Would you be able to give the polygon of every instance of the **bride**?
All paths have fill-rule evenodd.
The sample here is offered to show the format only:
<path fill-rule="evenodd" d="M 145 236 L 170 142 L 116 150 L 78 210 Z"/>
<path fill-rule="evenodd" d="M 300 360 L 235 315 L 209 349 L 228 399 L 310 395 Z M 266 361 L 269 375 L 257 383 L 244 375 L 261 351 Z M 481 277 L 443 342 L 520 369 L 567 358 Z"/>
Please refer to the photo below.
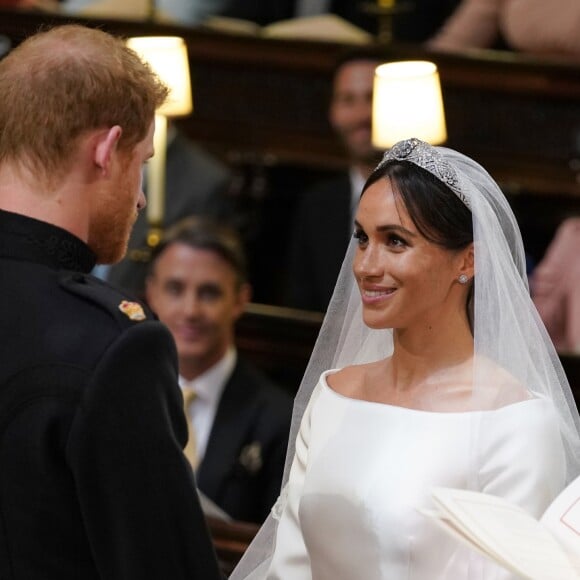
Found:
<path fill-rule="evenodd" d="M 286 580 L 464 580 L 502 580 L 513 576 L 444 533 L 418 510 L 431 507 L 430 490 L 437 485 L 482 491 L 510 499 L 538 517 L 563 487 L 580 472 L 579 417 L 559 361 L 528 295 L 522 240 L 514 217 L 499 187 L 481 166 L 460 153 L 412 139 L 398 143 L 389 151 L 365 184 L 356 216 L 353 240 L 296 401 L 284 488 L 278 502 L 231 578 L 262 578 Z"/>

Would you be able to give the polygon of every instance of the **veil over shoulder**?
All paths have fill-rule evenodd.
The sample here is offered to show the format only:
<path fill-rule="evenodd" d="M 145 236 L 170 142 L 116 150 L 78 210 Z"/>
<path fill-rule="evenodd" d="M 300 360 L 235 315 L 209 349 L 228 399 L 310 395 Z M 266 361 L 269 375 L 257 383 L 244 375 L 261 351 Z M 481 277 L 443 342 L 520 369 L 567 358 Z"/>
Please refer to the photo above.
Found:
<path fill-rule="evenodd" d="M 494 412 L 527 399 L 544 399 L 553 407 L 561 443 L 563 466 L 562 487 L 580 473 L 580 418 L 560 361 L 529 295 L 522 238 L 514 215 L 500 188 L 484 168 L 463 154 L 447 148 L 431 146 L 414 138 L 399 143 L 387 152 L 379 165 L 401 161 L 419 166 L 449 187 L 471 211 L 474 237 L 475 275 L 473 281 L 472 327 L 475 352 L 472 393 L 462 410 L 477 417 L 471 424 L 466 461 L 474 465 L 480 464 L 489 450 L 483 442 L 487 433 L 493 432 L 499 414 Z M 393 350 L 392 329 L 372 330 L 364 325 L 359 291 L 352 274 L 352 260 L 357 246 L 351 242 L 308 366 L 296 397 L 282 491 L 276 505 L 231 577 L 235 580 L 246 578 L 266 578 L 275 545 L 277 525 L 287 498 L 290 469 L 296 450 L 296 441 L 302 418 L 323 371 L 376 360 L 389 356 Z M 445 411 L 433 400 L 433 411 Z M 474 478 L 480 477 L 479 469 L 473 469 Z M 468 483 L 477 490 L 479 481 Z"/>

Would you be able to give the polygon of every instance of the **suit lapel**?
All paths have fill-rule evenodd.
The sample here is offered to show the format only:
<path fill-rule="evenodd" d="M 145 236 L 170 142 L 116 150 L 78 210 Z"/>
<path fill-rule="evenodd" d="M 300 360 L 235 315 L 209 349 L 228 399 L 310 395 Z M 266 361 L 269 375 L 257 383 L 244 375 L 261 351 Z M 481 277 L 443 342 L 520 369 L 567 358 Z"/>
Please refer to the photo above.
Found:
<path fill-rule="evenodd" d="M 243 363 L 238 359 L 233 372 L 225 387 L 217 409 L 215 420 L 211 430 L 205 455 L 196 475 L 201 490 L 210 489 L 219 491 L 231 472 L 235 469 L 238 462 L 240 451 L 246 441 L 248 432 L 251 428 L 254 413 L 253 394 L 255 387 L 251 381 L 244 380 Z"/>

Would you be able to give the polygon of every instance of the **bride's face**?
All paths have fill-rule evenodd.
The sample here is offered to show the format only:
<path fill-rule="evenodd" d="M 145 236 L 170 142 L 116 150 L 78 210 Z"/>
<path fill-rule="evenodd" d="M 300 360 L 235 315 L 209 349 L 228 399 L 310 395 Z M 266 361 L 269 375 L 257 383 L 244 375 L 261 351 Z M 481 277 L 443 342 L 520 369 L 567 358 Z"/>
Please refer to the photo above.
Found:
<path fill-rule="evenodd" d="M 355 235 L 358 245 L 353 265 L 353 270 L 361 293 L 364 321 L 370 328 L 408 328 L 419 325 L 433 327 L 448 317 L 453 308 L 464 308 L 464 287 L 460 288 L 458 277 L 463 271 L 466 251 L 450 251 L 429 241 L 418 232 L 400 197 L 394 192 L 389 179 L 380 179 L 368 188 L 361 199 L 355 220 Z"/>

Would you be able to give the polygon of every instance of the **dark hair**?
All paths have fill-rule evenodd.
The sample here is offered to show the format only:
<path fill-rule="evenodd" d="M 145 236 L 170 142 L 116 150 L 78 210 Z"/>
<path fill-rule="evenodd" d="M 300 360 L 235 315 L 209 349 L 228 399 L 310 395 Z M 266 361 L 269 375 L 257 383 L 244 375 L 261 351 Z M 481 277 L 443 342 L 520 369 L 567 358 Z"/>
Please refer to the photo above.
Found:
<path fill-rule="evenodd" d="M 377 167 L 369 177 L 364 185 L 361 198 L 368 187 L 382 178 L 390 179 L 396 193 L 400 196 L 409 215 L 420 233 L 429 241 L 450 250 L 458 250 L 466 248 L 473 240 L 473 228 L 471 212 L 451 189 L 426 170 L 408 161 L 392 161 Z"/>
<path fill-rule="evenodd" d="M 347 64 L 360 61 L 375 61 L 379 63 L 389 62 L 389 57 L 385 54 L 385 50 L 367 46 L 354 49 L 348 49 L 340 53 L 334 63 L 332 70 L 332 78 L 334 78 L 340 69 Z"/>
<path fill-rule="evenodd" d="M 153 251 L 149 265 L 149 272 L 152 273 L 156 262 L 160 255 L 170 246 L 177 243 L 183 244 L 195 249 L 207 250 L 215 253 L 228 263 L 232 268 L 236 275 L 238 287 L 247 282 L 247 262 L 241 241 L 235 230 L 223 224 L 206 217 L 195 216 L 183 219 L 166 230 L 160 242 Z"/>

